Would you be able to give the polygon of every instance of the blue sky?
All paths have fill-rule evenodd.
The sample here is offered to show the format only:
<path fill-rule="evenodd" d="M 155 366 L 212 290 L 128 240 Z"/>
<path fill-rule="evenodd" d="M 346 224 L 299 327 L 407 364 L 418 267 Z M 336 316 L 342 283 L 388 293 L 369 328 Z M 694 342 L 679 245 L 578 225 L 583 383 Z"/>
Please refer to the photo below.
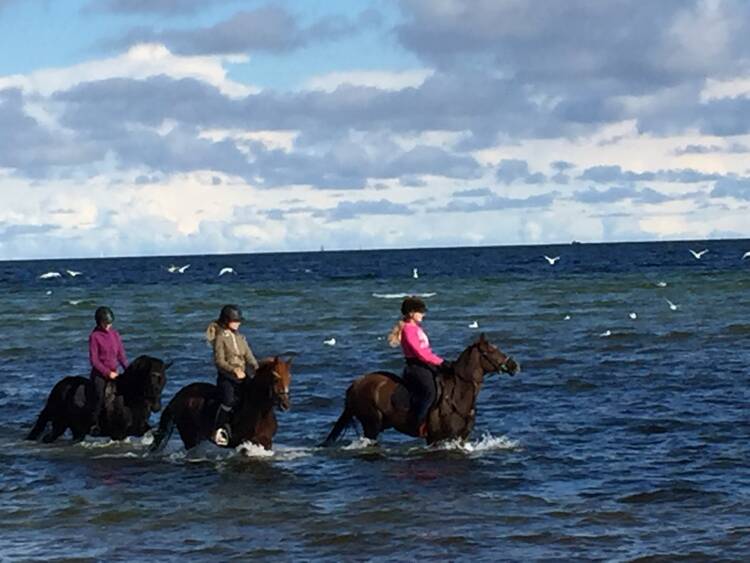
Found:
<path fill-rule="evenodd" d="M 0 259 L 79 256 L 205 253 L 318 249 L 550 243 L 580 241 L 653 240 L 749 236 L 750 169 L 750 5 L 738 0 L 666 0 L 654 4 L 631 0 L 375 0 L 270 2 L 243 0 L 0 0 Z"/>

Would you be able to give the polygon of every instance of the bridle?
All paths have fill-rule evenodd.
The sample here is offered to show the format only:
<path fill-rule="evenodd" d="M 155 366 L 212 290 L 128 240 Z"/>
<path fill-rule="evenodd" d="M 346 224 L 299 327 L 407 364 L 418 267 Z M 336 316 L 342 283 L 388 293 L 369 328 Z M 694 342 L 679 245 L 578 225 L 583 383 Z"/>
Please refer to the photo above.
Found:
<path fill-rule="evenodd" d="M 507 371 L 507 367 L 508 362 L 512 360 L 511 356 L 505 356 L 505 360 L 498 364 L 496 364 L 492 358 L 479 346 L 477 348 L 479 352 L 481 357 L 486 360 L 493 369 L 494 372 L 498 373 L 502 371 Z"/>

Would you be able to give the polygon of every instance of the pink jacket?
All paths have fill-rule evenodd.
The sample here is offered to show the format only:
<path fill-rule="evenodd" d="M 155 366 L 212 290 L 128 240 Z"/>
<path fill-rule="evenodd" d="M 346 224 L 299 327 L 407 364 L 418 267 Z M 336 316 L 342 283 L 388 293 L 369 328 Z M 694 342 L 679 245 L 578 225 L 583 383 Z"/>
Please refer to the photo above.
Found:
<path fill-rule="evenodd" d="M 439 365 L 443 363 L 443 359 L 432 352 L 427 335 L 417 323 L 413 322 L 404 324 L 401 336 L 401 347 L 406 358 L 417 359 L 425 363 L 433 365 Z"/>
<path fill-rule="evenodd" d="M 106 378 L 111 371 L 116 371 L 118 362 L 125 369 L 128 364 L 121 338 L 118 332 L 113 327 L 108 331 L 97 326 L 91 333 L 89 337 L 89 357 L 94 372 L 101 376 Z"/>

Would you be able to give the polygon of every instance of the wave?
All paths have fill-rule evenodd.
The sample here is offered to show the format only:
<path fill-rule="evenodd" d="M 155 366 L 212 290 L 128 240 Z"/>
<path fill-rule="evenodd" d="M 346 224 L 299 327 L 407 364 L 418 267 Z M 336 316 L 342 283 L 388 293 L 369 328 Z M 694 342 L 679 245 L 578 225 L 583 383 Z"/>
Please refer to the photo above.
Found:
<path fill-rule="evenodd" d="M 480 439 L 473 441 L 463 441 L 459 439 L 445 441 L 435 445 L 433 448 L 448 451 L 459 451 L 471 454 L 478 454 L 489 451 L 508 450 L 519 450 L 521 447 L 519 441 L 503 436 L 493 436 L 490 432 L 485 432 Z"/>
<path fill-rule="evenodd" d="M 373 297 L 384 299 L 402 299 L 406 297 L 411 296 L 426 298 L 429 298 L 437 295 L 437 292 L 427 292 L 425 293 L 372 293 Z"/>

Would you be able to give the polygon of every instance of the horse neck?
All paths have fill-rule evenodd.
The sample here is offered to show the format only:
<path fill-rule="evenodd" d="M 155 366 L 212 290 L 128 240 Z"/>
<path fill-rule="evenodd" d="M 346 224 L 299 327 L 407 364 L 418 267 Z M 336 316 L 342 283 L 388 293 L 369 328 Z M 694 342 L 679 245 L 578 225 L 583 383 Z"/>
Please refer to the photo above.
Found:
<path fill-rule="evenodd" d="M 454 366 L 457 383 L 469 386 L 475 386 L 477 394 L 482 383 L 485 374 L 481 365 L 481 361 L 479 352 L 476 346 L 469 346 L 459 357 Z"/>
<path fill-rule="evenodd" d="M 264 412 L 269 409 L 272 409 L 274 405 L 274 398 L 272 392 L 272 382 L 263 381 L 259 380 L 257 375 L 250 383 L 250 388 L 246 390 L 246 404 L 259 412 Z"/>

